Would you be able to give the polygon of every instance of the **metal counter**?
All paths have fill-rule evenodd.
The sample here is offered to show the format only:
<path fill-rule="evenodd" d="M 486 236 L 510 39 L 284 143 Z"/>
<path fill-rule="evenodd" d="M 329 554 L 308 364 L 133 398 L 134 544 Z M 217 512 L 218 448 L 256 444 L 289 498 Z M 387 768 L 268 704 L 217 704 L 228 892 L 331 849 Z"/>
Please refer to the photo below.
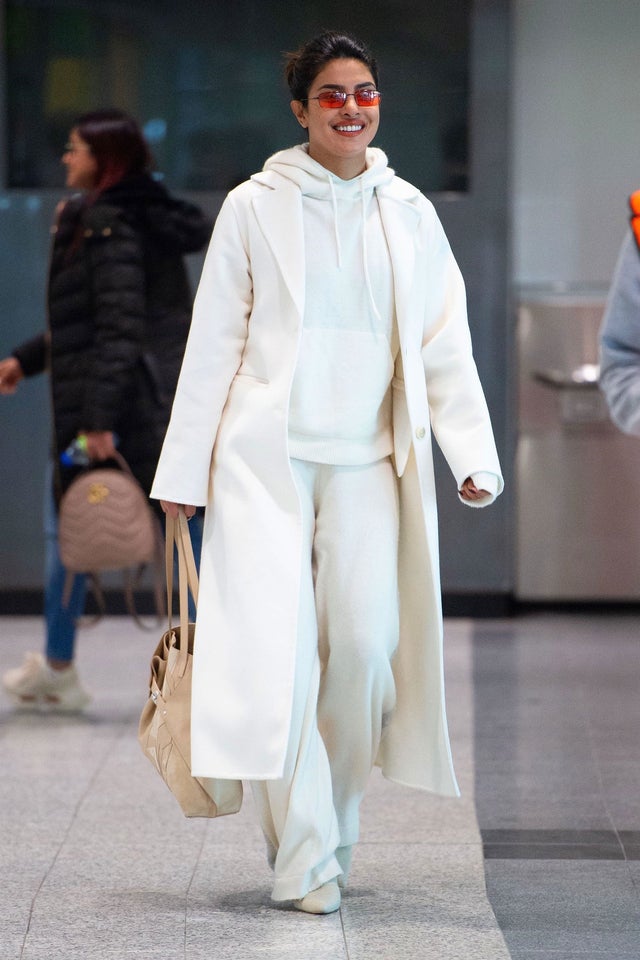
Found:
<path fill-rule="evenodd" d="M 604 308 L 604 298 L 550 294 L 519 303 L 517 335 L 518 369 L 518 434 L 516 458 L 516 598 L 523 600 L 579 601 L 594 600 L 640 600 L 640 440 L 620 433 L 610 420 L 604 398 L 598 388 L 598 335 Z"/>

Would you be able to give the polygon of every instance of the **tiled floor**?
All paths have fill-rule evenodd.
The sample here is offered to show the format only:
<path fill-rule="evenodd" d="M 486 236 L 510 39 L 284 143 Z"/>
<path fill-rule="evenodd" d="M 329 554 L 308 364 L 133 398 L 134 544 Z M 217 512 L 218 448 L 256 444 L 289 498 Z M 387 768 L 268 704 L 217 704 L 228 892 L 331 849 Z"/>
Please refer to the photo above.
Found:
<path fill-rule="evenodd" d="M 171 796 L 140 752 L 135 735 L 155 636 L 139 632 L 127 618 L 113 618 L 82 634 L 78 667 L 96 698 L 84 718 L 13 715 L 5 701 L 0 706 L 0 820 L 2 827 L 0 861 L 0 960 L 159 960 L 357 960 L 415 958 L 423 960 L 508 960 L 508 952 L 486 897 L 481 839 L 473 805 L 472 690 L 472 631 L 469 623 L 450 623 L 448 654 L 453 735 L 464 799 L 446 800 L 391 784 L 374 774 L 362 810 L 362 837 L 354 861 L 350 884 L 339 914 L 319 918 L 271 905 L 269 871 L 249 795 L 240 814 L 217 821 L 185 821 Z M 0 666 L 16 662 L 25 650 L 38 645 L 41 627 L 37 620 L 0 618 Z"/>
<path fill-rule="evenodd" d="M 640 958 L 640 617 L 603 615 L 589 617 L 536 615 L 510 621 L 476 623 L 474 635 L 476 806 L 485 846 L 487 890 L 514 960 L 627 960 Z"/>
<path fill-rule="evenodd" d="M 78 665 L 95 700 L 82 719 L 15 713 L 0 699 L 0 960 L 158 960 L 374 960 L 597 960 L 640 959 L 640 617 L 532 615 L 507 621 L 446 622 L 449 708 L 456 762 L 464 798 L 446 801 L 390 784 L 375 773 L 363 805 L 361 839 L 341 913 L 325 918 L 310 917 L 270 903 L 269 872 L 249 796 L 240 814 L 217 821 L 187 821 L 140 752 L 135 736 L 154 635 L 140 632 L 125 618 L 113 618 L 82 634 Z M 41 623 L 31 618 L 0 618 L 0 670 L 19 661 L 24 651 L 39 647 Z"/>

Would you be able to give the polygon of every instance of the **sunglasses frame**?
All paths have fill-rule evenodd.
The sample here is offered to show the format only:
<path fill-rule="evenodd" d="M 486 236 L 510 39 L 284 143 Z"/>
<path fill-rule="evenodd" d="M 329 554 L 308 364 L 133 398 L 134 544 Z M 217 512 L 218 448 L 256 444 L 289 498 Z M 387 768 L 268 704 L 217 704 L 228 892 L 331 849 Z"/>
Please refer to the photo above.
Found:
<path fill-rule="evenodd" d="M 361 90 L 357 90 L 350 93 L 338 90 L 329 90 L 317 96 L 309 98 L 305 98 L 305 102 L 312 100 L 317 100 L 321 108 L 326 109 L 340 109 L 344 107 L 349 97 L 353 97 L 358 107 L 372 107 L 379 106 L 381 98 L 380 90 L 370 88 L 366 88 Z M 359 101 L 359 97 L 365 97 L 375 95 L 375 102 L 369 103 L 363 103 Z M 333 97 L 337 98 L 342 101 L 337 104 L 323 103 L 322 101 Z"/>

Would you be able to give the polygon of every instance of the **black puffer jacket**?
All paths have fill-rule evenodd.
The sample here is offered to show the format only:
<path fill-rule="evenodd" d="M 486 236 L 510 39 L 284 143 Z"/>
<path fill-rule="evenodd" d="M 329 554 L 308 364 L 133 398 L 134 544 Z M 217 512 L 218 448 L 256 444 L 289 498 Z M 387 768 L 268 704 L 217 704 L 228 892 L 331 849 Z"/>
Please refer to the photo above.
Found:
<path fill-rule="evenodd" d="M 201 250 L 210 236 L 212 225 L 196 206 L 174 198 L 149 176 L 129 177 L 101 194 L 93 206 L 76 197 L 67 202 L 58 218 L 52 252 L 48 291 L 49 331 L 13 350 L 27 376 L 49 369 L 52 389 L 55 461 L 80 431 L 112 431 L 119 436 L 119 449 L 147 493 L 150 489 L 168 420 L 190 322 L 192 298 L 182 254 Z M 64 489 L 74 474 L 59 470 L 59 488 Z"/>

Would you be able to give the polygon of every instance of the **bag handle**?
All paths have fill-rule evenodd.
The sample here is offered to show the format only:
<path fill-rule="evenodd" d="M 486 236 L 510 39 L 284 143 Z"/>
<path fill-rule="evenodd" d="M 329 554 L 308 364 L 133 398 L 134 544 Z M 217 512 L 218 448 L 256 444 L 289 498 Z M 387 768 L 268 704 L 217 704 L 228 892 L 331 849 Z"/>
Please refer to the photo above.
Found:
<path fill-rule="evenodd" d="M 149 511 L 153 519 L 154 545 L 154 554 L 151 563 L 153 574 L 153 588 L 157 620 L 161 621 L 164 604 L 162 578 L 162 532 L 160 523 L 151 505 L 147 503 Z M 130 569 L 125 569 L 123 591 L 128 612 L 138 627 L 145 630 L 154 628 L 153 624 L 146 626 L 137 612 L 134 593 L 146 568 L 146 564 L 141 564 L 134 575 Z M 123 473 L 127 474 L 139 485 L 138 481 L 128 463 L 119 451 L 115 450 L 113 455 L 109 458 L 116 463 Z M 101 466 L 99 462 L 91 466 Z M 104 608 L 100 611 L 104 615 Z"/>
<path fill-rule="evenodd" d="M 178 667 L 181 676 L 186 668 L 188 655 L 189 616 L 188 611 L 188 590 L 190 590 L 196 606 L 198 601 L 198 577 L 188 524 L 184 511 L 180 510 L 177 519 L 166 515 L 166 541 L 165 558 L 167 589 L 167 607 L 169 632 L 172 632 L 174 545 L 177 551 L 178 561 L 179 611 L 180 633 L 178 644 L 179 656 Z"/>

